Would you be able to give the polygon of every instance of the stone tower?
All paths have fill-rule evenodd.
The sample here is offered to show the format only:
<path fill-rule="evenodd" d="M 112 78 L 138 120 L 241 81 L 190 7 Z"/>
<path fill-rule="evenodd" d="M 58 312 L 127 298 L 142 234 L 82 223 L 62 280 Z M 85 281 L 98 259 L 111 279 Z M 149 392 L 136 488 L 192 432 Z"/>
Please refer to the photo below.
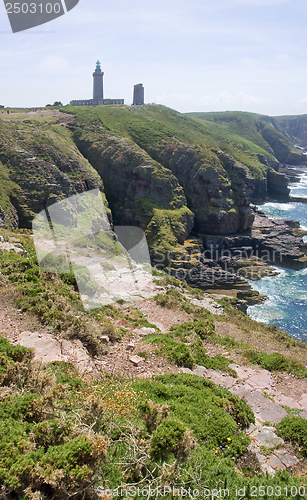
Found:
<path fill-rule="evenodd" d="M 134 105 L 143 105 L 144 103 L 144 88 L 142 84 L 141 84 L 134 85 L 133 106 Z"/>
<path fill-rule="evenodd" d="M 94 73 L 93 74 L 93 100 L 97 101 L 101 99 L 103 99 L 103 78 L 104 72 L 101 71 L 100 63 L 99 59 L 96 64 L 96 68 Z"/>

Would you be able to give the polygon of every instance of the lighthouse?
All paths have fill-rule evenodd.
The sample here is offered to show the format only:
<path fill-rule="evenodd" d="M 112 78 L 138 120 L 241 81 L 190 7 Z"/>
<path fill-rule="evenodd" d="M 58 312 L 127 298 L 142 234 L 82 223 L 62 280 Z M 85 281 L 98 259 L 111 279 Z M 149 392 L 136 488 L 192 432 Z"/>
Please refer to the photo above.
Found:
<path fill-rule="evenodd" d="M 93 74 L 93 100 L 96 101 L 103 99 L 103 78 L 104 72 L 101 71 L 100 63 L 99 59 L 96 63 L 96 68 L 94 73 Z"/>
<path fill-rule="evenodd" d="M 74 106 L 87 106 L 108 105 L 124 105 L 124 99 L 104 99 L 103 94 L 103 80 L 104 72 L 101 71 L 100 62 L 98 59 L 96 63 L 96 68 L 93 74 L 93 99 L 83 99 L 73 100 L 69 103 Z"/>

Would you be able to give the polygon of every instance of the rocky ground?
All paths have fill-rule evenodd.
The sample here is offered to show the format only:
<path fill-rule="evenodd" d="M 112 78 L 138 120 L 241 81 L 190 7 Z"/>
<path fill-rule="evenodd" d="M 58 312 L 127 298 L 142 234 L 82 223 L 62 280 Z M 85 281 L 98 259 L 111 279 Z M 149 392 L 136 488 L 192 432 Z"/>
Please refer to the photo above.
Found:
<path fill-rule="evenodd" d="M 209 356 L 221 354 L 235 361 L 229 366 L 237 372 L 237 378 L 218 370 L 207 369 L 199 365 L 193 370 L 179 367 L 154 354 L 154 347 L 141 341 L 146 335 L 156 332 L 154 328 L 144 327 L 127 329 L 125 336 L 119 341 L 109 347 L 108 353 L 102 356 L 92 358 L 79 340 L 68 341 L 41 327 L 38 322 L 30 315 L 23 313 L 14 306 L 14 296 L 1 294 L 0 331 L 14 344 L 19 344 L 35 349 L 35 358 L 44 362 L 65 361 L 73 363 L 84 376 L 97 378 L 101 370 L 128 377 L 149 377 L 157 374 L 187 372 L 209 379 L 247 401 L 255 413 L 256 423 L 251 425 L 247 431 L 251 439 L 248 453 L 243 459 L 247 461 L 255 460 L 262 471 L 274 475 L 276 470 L 288 469 L 296 474 L 304 474 L 305 464 L 298 450 L 283 441 L 275 432 L 275 425 L 288 414 L 296 414 L 307 419 L 307 380 L 294 377 L 288 374 L 273 374 L 265 370 L 253 367 L 244 361 L 239 350 L 208 342 L 204 343 Z M 176 308 L 170 310 L 157 305 L 154 300 L 141 300 L 135 305 L 144 314 L 147 319 L 165 333 L 169 330 L 170 326 L 190 320 L 191 315 Z M 223 308 L 208 295 L 201 300 L 193 299 L 198 305 L 208 309 L 214 314 L 217 333 L 232 335 L 238 338 L 242 332 L 238 326 L 224 321 Z M 127 326 L 124 319 L 116 319 L 116 326 Z M 273 350 L 274 340 L 268 339 L 268 346 Z M 253 342 L 257 342 L 256 335 Z M 301 358 L 305 358 L 304 351 Z"/>

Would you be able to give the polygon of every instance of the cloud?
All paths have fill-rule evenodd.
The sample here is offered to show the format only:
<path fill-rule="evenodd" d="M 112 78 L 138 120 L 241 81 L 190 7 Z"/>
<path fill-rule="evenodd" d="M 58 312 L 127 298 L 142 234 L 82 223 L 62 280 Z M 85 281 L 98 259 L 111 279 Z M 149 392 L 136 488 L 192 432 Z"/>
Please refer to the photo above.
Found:
<path fill-rule="evenodd" d="M 175 100 L 180 104 L 193 102 L 193 97 L 187 94 L 173 94 L 169 95 L 165 94 L 161 94 L 156 96 L 156 101 L 162 104 L 166 103 L 166 104 L 171 101 Z"/>

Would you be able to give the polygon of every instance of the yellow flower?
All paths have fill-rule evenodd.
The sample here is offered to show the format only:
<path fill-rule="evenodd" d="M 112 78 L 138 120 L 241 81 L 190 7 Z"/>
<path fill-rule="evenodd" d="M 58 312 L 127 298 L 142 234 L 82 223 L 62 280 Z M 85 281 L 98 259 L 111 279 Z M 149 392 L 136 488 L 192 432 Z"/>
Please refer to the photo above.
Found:
<path fill-rule="evenodd" d="M 231 437 L 230 439 L 228 436 L 227 441 L 231 441 Z"/>

